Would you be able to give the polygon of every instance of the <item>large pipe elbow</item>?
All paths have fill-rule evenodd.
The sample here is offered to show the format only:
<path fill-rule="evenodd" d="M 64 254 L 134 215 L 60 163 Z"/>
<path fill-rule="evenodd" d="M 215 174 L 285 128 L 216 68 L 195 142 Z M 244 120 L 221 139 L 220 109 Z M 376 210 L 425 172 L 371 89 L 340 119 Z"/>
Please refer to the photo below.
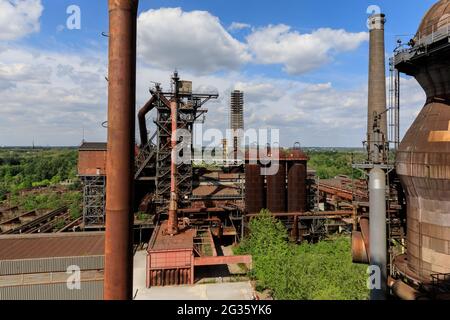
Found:
<path fill-rule="evenodd" d="M 140 134 L 141 146 L 144 147 L 148 144 L 148 137 L 146 121 L 146 116 L 149 112 L 153 110 L 155 99 L 156 101 L 154 94 L 151 99 L 139 110 L 138 115 L 139 128 Z"/>

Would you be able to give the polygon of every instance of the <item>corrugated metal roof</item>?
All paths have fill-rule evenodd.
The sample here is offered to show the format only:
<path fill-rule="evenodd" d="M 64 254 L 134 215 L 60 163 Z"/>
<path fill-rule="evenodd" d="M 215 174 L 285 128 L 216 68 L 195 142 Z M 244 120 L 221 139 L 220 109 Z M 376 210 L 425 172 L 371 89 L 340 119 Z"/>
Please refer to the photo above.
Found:
<path fill-rule="evenodd" d="M 104 243 L 105 239 L 104 232 L 94 232 L 90 233 L 87 232 L 83 233 L 72 233 L 50 234 L 28 235 L 20 235 L 0 236 L 0 260 L 15 260 L 60 257 L 95 256 L 104 255 Z"/>
<path fill-rule="evenodd" d="M 107 143 L 103 142 L 83 142 L 81 146 L 79 147 L 79 151 L 107 151 Z"/>

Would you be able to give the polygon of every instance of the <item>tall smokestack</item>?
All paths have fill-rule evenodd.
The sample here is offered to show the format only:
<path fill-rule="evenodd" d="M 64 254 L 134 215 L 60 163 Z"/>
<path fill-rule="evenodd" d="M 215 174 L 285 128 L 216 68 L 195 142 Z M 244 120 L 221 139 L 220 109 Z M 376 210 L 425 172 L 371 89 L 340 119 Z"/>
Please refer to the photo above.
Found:
<path fill-rule="evenodd" d="M 132 300 L 132 294 L 133 256 L 132 245 L 132 229 L 133 221 L 132 204 L 134 153 L 135 129 L 135 98 L 136 76 L 136 36 L 138 0 L 109 0 L 109 52 L 108 125 L 107 175 L 106 198 L 106 226 L 104 294 L 105 300 Z"/>
<path fill-rule="evenodd" d="M 383 145 L 385 140 L 387 140 L 387 124 L 386 101 L 386 83 L 385 60 L 385 50 L 384 27 L 386 21 L 384 14 L 376 14 L 369 17 L 370 39 L 369 76 L 368 109 L 367 143 L 369 160 L 375 163 L 379 163 L 383 162 L 384 154 L 384 149 Z M 376 114 L 379 118 L 377 119 Z"/>

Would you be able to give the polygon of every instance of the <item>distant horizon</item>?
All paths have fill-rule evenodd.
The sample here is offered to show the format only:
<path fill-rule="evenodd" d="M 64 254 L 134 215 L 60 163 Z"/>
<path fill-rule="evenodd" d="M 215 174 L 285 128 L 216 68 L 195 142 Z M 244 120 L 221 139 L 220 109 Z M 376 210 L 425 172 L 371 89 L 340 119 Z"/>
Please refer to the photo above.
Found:
<path fill-rule="evenodd" d="M 50 149 L 65 148 L 78 148 L 81 146 L 79 145 L 49 145 L 45 146 L 39 145 L 31 146 L 33 145 L 13 145 L 9 146 L 0 146 L 0 149 L 15 149 L 19 148 L 28 149 L 45 149 L 52 148 Z M 338 146 L 339 147 L 331 146 L 302 146 L 299 148 L 304 149 L 356 149 L 365 150 L 365 148 L 361 147 L 350 147 L 344 146 L 346 147 Z M 286 149 L 290 149 L 294 147 L 290 146 L 292 147 L 286 146 L 282 146 L 281 148 Z M 86 142 L 97 143 L 103 143 L 105 142 L 95 141 L 88 141 Z M 218 146 L 215 148 L 219 147 L 220 148 L 222 146 Z"/>

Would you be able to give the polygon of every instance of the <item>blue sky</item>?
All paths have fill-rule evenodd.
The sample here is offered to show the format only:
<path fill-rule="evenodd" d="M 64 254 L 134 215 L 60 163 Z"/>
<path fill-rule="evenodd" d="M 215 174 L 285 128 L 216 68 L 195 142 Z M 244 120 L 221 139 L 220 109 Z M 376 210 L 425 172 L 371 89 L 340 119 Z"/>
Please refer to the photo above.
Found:
<path fill-rule="evenodd" d="M 253 0 L 141 0 L 139 11 L 139 60 L 137 98 L 139 105 L 145 102 L 150 81 L 166 83 L 171 70 L 178 68 L 183 76 L 194 81 L 194 86 L 216 89 L 222 98 L 210 105 L 211 110 L 206 127 L 224 130 L 227 126 L 227 96 L 232 89 L 237 88 L 247 91 L 246 125 L 257 128 L 280 128 L 281 143 L 288 146 L 299 140 L 306 146 L 348 146 L 359 147 L 364 140 L 368 58 L 367 29 L 365 25 L 368 5 L 378 5 L 387 16 L 386 33 L 386 53 L 391 53 L 399 36 L 406 41 L 413 36 L 424 13 L 436 1 L 426 0 L 389 0 L 377 1 L 355 0 L 283 0 L 275 1 Z M 40 145 L 78 145 L 84 132 L 87 140 L 105 140 L 106 132 L 99 124 L 106 119 L 107 38 L 100 35 L 108 30 L 107 1 L 71 0 L 0 0 L 0 6 L 9 5 L 8 17 L 0 13 L 0 95 L 4 102 L 0 109 L 0 145 L 29 145 L 33 139 Z M 424 101 L 423 93 L 413 79 L 405 79 L 402 125 L 403 132 L 411 123 Z M 81 30 L 69 30 L 65 27 L 67 17 L 66 8 L 74 4 L 81 8 Z M 16 5 L 22 1 L 32 10 L 32 14 Z M 229 29 L 233 23 L 239 23 L 242 29 Z M 24 19 L 31 20 L 22 25 Z"/>

